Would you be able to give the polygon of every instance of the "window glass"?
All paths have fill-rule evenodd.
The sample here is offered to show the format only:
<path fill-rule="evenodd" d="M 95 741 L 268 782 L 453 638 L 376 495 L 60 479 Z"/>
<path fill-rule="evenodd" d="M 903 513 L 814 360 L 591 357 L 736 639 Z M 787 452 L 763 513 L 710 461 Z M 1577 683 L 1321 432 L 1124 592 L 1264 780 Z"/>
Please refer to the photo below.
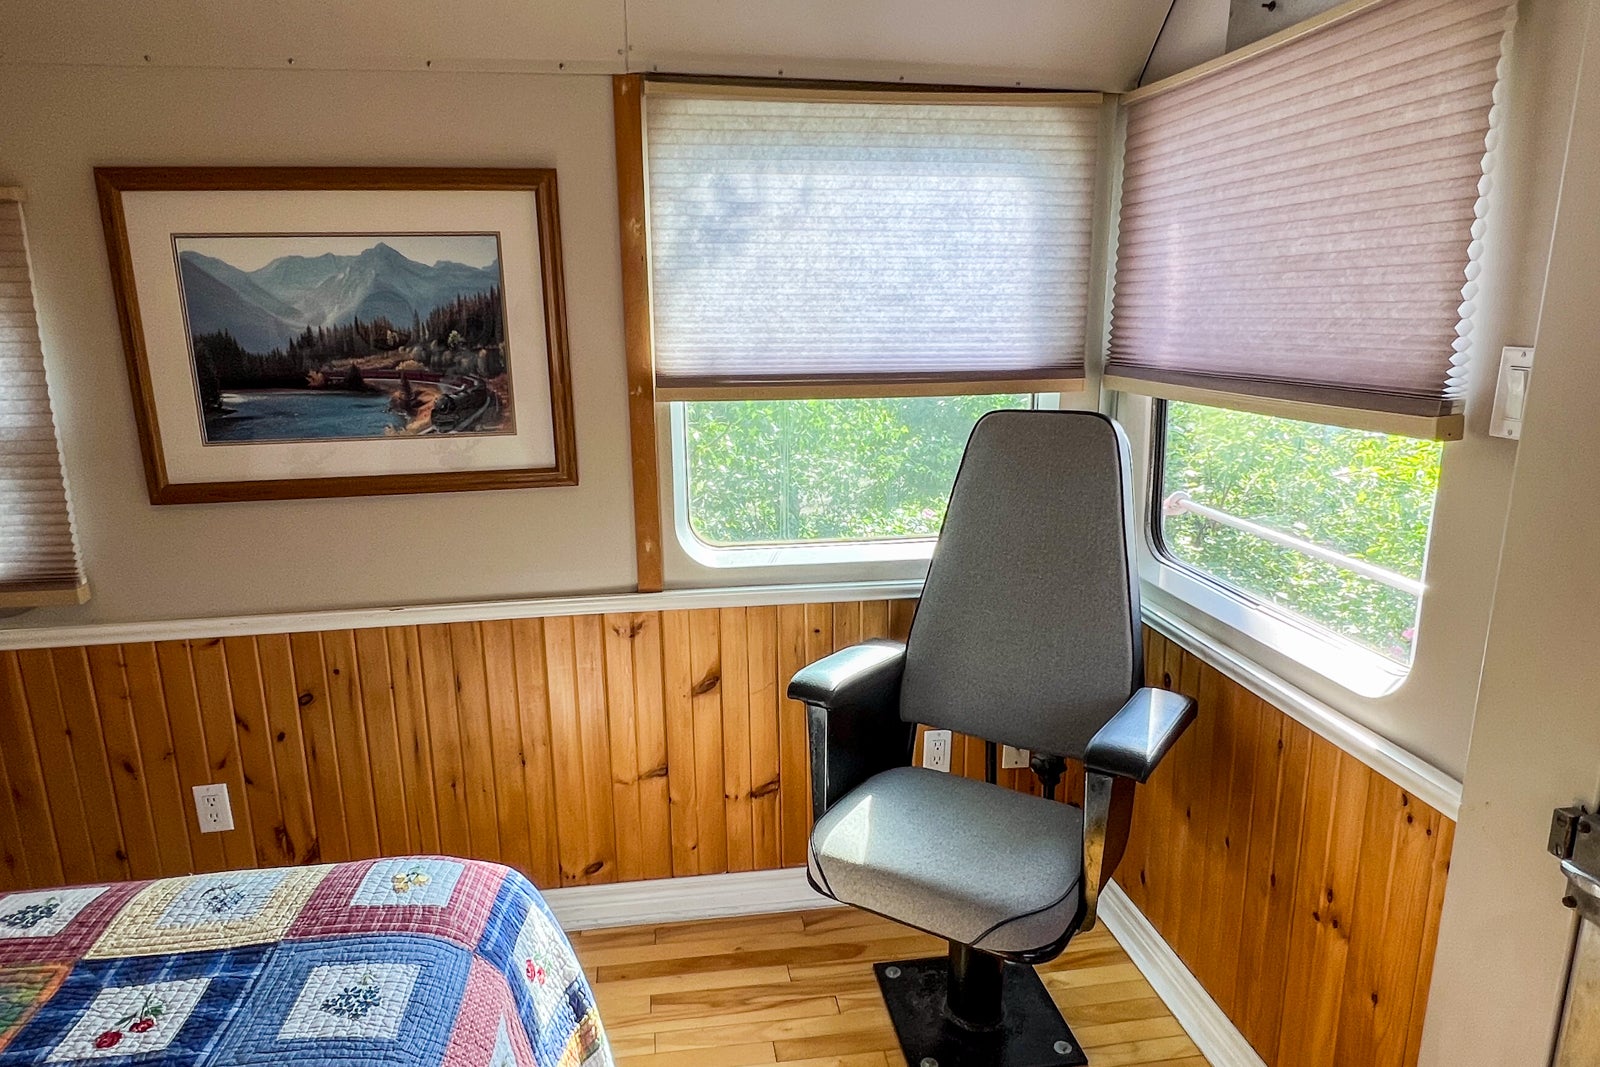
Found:
<path fill-rule="evenodd" d="M 1031 394 L 935 397 L 687 402 L 683 406 L 687 481 L 687 505 L 690 528 L 699 539 L 711 545 L 770 544 L 936 537 L 965 444 L 976 421 L 989 410 L 1033 407 Z"/>
<path fill-rule="evenodd" d="M 1437 442 L 1309 423 L 1171 401 L 1156 407 L 1158 427 L 1164 428 L 1155 529 L 1157 545 L 1169 559 L 1406 665 L 1412 660 L 1424 559 L 1437 486 L 1442 446 Z"/>

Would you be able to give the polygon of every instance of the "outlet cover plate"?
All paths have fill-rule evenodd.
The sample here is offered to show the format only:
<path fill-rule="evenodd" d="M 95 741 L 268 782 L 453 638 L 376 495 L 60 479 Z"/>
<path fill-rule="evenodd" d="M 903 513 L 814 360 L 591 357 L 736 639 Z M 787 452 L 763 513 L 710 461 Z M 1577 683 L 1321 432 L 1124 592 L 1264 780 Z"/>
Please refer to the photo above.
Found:
<path fill-rule="evenodd" d="M 951 768 L 952 731 L 948 730 L 927 730 L 923 737 L 923 764 L 925 768 L 948 773 Z"/>
<path fill-rule="evenodd" d="M 1029 764 L 1030 754 L 1029 750 L 1017 748 L 1009 745 L 1002 745 L 1001 764 L 1002 769 L 1010 769 L 1027 768 Z"/>
<path fill-rule="evenodd" d="M 231 831 L 234 825 L 227 785 L 223 783 L 193 786 L 193 790 L 200 831 L 205 833 Z"/>

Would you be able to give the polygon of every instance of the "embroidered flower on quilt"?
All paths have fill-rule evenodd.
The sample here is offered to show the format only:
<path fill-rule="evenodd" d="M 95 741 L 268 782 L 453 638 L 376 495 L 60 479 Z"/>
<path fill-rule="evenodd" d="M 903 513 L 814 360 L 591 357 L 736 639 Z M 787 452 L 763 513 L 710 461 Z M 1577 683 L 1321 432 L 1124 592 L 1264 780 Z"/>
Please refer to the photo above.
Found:
<path fill-rule="evenodd" d="M 403 872 L 399 872 L 393 875 L 391 886 L 394 894 L 403 896 L 409 894 L 413 887 L 424 887 L 431 883 L 432 879 L 418 864 Z"/>
<path fill-rule="evenodd" d="M 247 895 L 244 889 L 235 882 L 224 882 L 209 887 L 201 894 L 199 901 L 202 908 L 214 915 L 224 915 L 238 907 L 245 899 Z"/>
<path fill-rule="evenodd" d="M 359 1020 L 364 1018 L 381 1003 L 382 998 L 373 975 L 369 973 L 364 975 L 355 983 L 347 985 L 321 1002 L 320 1011 L 348 1020 Z"/>
<path fill-rule="evenodd" d="M 141 1034 L 149 1031 L 155 1027 L 159 1018 L 166 1012 L 166 1005 L 152 994 L 146 993 L 139 1007 L 118 1019 L 111 1027 L 97 1036 L 94 1041 L 94 1047 L 98 1049 L 108 1049 L 118 1044 L 124 1038 L 124 1031 Z"/>
<path fill-rule="evenodd" d="M 529 982 L 536 985 L 542 986 L 546 984 L 551 976 L 550 972 L 553 962 L 542 953 L 536 953 L 525 960 L 524 972 Z"/>
<path fill-rule="evenodd" d="M 55 915 L 60 905 L 60 898 L 52 896 L 43 901 L 30 903 L 12 912 L 0 916 L 0 925 L 19 930 L 31 930 L 39 924 Z"/>

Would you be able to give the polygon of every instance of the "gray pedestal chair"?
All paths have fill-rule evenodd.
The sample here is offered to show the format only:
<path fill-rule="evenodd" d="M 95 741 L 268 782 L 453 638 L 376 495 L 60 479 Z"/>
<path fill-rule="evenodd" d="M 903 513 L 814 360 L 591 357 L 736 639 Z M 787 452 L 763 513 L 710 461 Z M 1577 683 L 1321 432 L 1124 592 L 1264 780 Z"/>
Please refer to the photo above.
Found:
<path fill-rule="evenodd" d="M 1129 830 L 1133 782 L 1144 782 L 1196 714 L 1191 699 L 1141 686 L 1143 671 L 1126 439 L 1114 422 L 1093 412 L 993 412 L 979 421 L 968 442 L 908 642 L 871 641 L 842 650 L 802 669 L 789 684 L 789 696 L 808 705 L 814 820 L 807 871 L 814 888 L 831 897 L 949 940 L 949 957 L 877 965 L 877 977 L 911 1067 L 1055 1067 L 1088 1062 L 1031 966 L 1058 956 L 1075 933 L 1093 926 L 1097 896 L 1119 861 Z M 1086 771 L 1083 809 L 993 785 L 995 742 L 1028 749 L 1051 794 L 1064 757 L 1082 761 Z M 910 766 L 916 723 L 972 734 L 989 742 L 989 784 Z"/>

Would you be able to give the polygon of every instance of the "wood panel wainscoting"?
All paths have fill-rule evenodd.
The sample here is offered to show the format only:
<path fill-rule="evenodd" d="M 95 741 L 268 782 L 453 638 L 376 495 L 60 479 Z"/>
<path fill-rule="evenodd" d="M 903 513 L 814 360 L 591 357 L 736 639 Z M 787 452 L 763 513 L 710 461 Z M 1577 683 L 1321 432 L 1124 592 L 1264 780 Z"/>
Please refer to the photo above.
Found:
<path fill-rule="evenodd" d="M 499 861 L 518 867 L 543 888 L 802 865 L 810 818 L 804 709 L 782 697 L 787 680 L 803 663 L 867 637 L 905 636 L 914 600 L 619 613 L 0 652 L 0 889 L 437 851 Z M 1147 630 L 1147 678 L 1197 697 L 1201 717 L 1137 799 L 1133 839 L 1117 880 L 1267 1063 L 1280 1067 L 1415 1064 L 1454 823 L 1175 644 Z M 199 834 L 189 787 L 227 782 L 237 829 Z M 981 778 L 983 744 L 957 737 L 951 770 Z M 1001 783 L 1037 793 L 1031 773 L 1012 769 Z M 1081 771 L 1067 778 L 1066 798 L 1081 797 Z"/>
<path fill-rule="evenodd" d="M 1146 683 L 1177 689 L 1199 700 L 1200 717 L 1146 786 L 1136 792 L 1133 837 L 1116 879 L 1259 1054 L 1272 1067 L 1411 1067 L 1417 1059 L 1455 825 L 1446 817 L 1168 639 L 1146 630 Z"/>
<path fill-rule="evenodd" d="M 521 869 L 541 888 L 803 865 L 810 820 L 804 709 L 781 698 L 787 679 L 805 663 L 858 640 L 906 633 L 915 601 L 884 601 L 591 615 L 0 652 L 0 786 L 0 889 L 435 851 L 502 862 Z M 193 814 L 192 785 L 227 782 L 237 829 L 202 835 Z"/>

